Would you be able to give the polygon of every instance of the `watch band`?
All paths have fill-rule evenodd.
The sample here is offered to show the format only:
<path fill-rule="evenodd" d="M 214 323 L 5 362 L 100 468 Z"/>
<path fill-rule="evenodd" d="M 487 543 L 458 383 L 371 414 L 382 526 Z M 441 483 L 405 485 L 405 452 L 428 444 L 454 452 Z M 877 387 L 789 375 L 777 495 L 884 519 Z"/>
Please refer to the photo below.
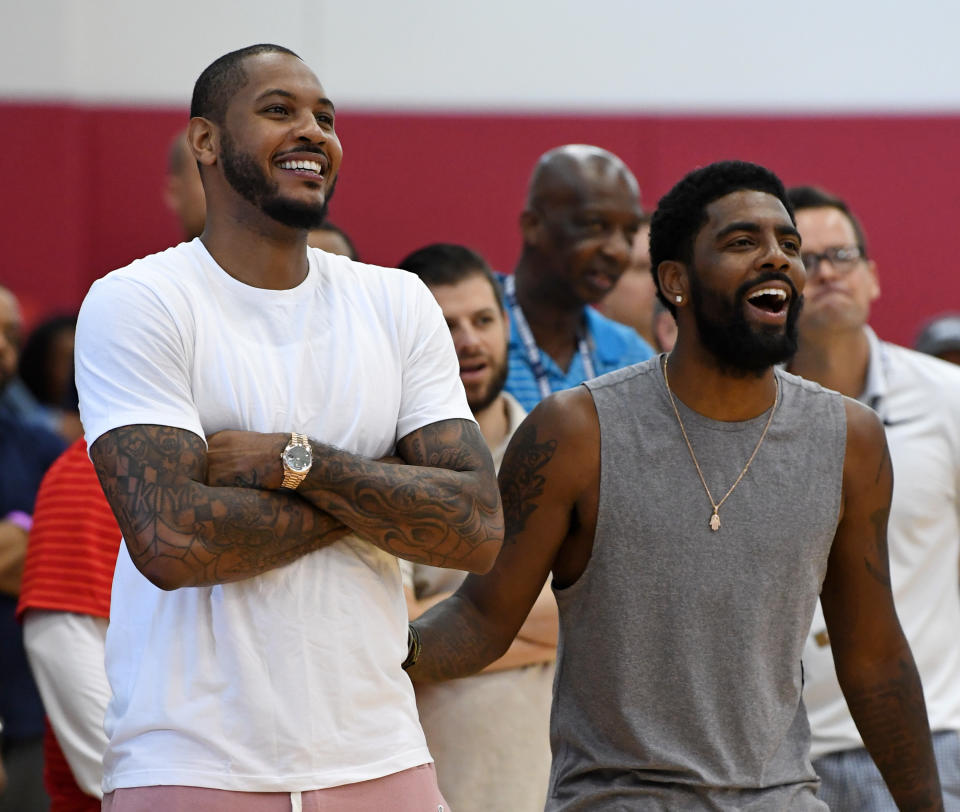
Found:
<path fill-rule="evenodd" d="M 295 490 L 303 481 L 306 477 L 309 470 L 309 466 L 306 470 L 300 471 L 295 471 L 288 467 L 284 458 L 285 452 L 292 446 L 303 446 L 310 449 L 309 439 L 301 433 L 293 432 L 290 441 L 284 449 L 284 451 L 281 455 L 281 459 L 283 463 L 284 471 L 281 487 L 286 489 Z"/>

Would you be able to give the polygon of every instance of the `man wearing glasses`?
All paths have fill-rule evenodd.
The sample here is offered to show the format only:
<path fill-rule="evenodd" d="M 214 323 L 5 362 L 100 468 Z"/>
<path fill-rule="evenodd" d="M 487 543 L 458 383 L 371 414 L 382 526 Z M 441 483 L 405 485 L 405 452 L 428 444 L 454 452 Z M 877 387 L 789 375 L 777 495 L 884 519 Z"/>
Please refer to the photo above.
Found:
<path fill-rule="evenodd" d="M 890 576 L 897 610 L 921 676 L 947 810 L 960 810 L 960 617 L 960 593 L 957 582 L 960 553 L 960 371 L 943 361 L 879 340 L 867 323 L 870 305 L 880 292 L 875 263 L 868 258 L 863 230 L 844 202 L 812 186 L 788 190 L 802 240 L 802 258 L 807 271 L 804 308 L 799 321 L 799 348 L 788 370 L 864 402 L 878 412 L 885 426 L 895 481 L 889 523 Z M 832 809 L 896 809 L 853 723 L 837 681 L 823 615 L 818 606 L 804 653 L 805 699 L 812 731 L 811 759 L 822 780 L 820 796 Z"/>

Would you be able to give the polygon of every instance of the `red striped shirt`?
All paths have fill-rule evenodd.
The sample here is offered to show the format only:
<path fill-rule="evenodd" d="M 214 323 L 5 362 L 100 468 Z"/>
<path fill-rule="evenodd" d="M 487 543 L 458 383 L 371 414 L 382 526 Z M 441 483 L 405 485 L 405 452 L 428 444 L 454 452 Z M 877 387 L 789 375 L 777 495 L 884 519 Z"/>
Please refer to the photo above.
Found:
<path fill-rule="evenodd" d="M 29 608 L 70 612 L 108 618 L 112 583 L 121 534 L 88 456 L 85 441 L 81 438 L 68 448 L 47 471 L 38 491 L 30 534 L 18 607 L 18 617 Z M 93 812 L 100 809 L 100 801 L 81 792 L 48 723 L 44 741 L 44 781 L 51 798 L 51 812 Z"/>
<path fill-rule="evenodd" d="M 27 608 L 65 611 L 109 618 L 110 594 L 121 534 L 87 454 L 85 441 L 81 438 L 69 447 L 48 470 L 38 490 L 30 535 L 18 607 L 18 616 Z"/>

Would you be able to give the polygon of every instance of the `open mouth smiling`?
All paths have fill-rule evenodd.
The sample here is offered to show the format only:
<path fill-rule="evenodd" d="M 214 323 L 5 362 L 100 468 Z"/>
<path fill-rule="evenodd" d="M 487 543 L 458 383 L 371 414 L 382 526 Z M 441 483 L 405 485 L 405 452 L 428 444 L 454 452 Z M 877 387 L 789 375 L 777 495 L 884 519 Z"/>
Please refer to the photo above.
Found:
<path fill-rule="evenodd" d="M 789 295 L 784 289 L 777 287 L 763 287 L 752 292 L 747 296 L 747 301 L 755 308 L 774 315 L 779 314 L 786 308 L 789 300 Z"/>

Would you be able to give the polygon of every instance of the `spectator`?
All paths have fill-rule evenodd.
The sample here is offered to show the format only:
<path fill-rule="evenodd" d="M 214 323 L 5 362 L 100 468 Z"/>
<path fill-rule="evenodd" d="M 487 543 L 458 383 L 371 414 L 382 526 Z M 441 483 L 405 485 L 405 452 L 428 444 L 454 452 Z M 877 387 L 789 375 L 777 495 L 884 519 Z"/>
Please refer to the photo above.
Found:
<path fill-rule="evenodd" d="M 121 535 L 87 454 L 86 442 L 81 438 L 71 445 L 46 474 L 38 492 L 18 609 L 23 624 L 25 645 L 49 721 L 45 734 L 45 784 L 52 801 L 51 812 L 97 812 L 100 808 L 103 757 L 107 741 L 102 725 L 110 691 L 104 666 L 105 642 L 112 581 Z"/>
<path fill-rule="evenodd" d="M 345 256 L 355 261 L 360 261 L 354 244 L 352 240 L 344 230 L 328 221 L 324 221 L 321 225 L 309 232 L 308 239 L 308 245 L 330 253 Z"/>
<path fill-rule="evenodd" d="M 960 364 L 960 315 L 948 314 L 933 319 L 926 324 L 917 337 L 915 344 L 915 349 L 920 352 L 931 355 L 954 364 Z"/>
<path fill-rule="evenodd" d="M 611 320 L 591 308 L 610 292 L 628 265 L 634 240 L 642 220 L 637 181 L 627 167 L 614 154 L 593 146 L 565 145 L 543 154 L 534 168 L 520 225 L 524 248 L 512 275 L 504 278 L 505 298 L 511 325 L 507 389 L 528 410 L 551 392 L 571 387 L 599 374 L 650 358 L 653 350 L 632 329 Z"/>
<path fill-rule="evenodd" d="M 43 751 L 44 711 L 23 650 L 22 630 L 15 616 L 36 493 L 44 473 L 64 448 L 64 441 L 51 431 L 14 413 L 0 411 L 0 569 L 0 719 L 3 725 L 2 756 L 8 775 L 8 785 L 0 800 L 0 812 L 39 812 L 48 808 L 49 802 L 43 787 Z M 9 290 L 0 287 L 0 393 L 13 378 L 18 365 L 21 324 L 18 302 Z"/>
<path fill-rule="evenodd" d="M 82 428 L 80 424 L 74 376 L 74 364 L 73 360 L 76 323 L 76 316 L 54 316 L 35 327 L 24 344 L 18 366 L 19 376 L 39 406 L 47 412 L 50 421 L 67 442 L 71 442 L 81 436 Z"/>
<path fill-rule="evenodd" d="M 889 517 L 889 576 L 899 617 L 920 673 L 948 810 L 960 810 L 960 597 L 957 580 L 960 557 L 960 371 L 951 365 L 879 339 L 868 325 L 870 305 L 881 293 L 876 265 L 869 255 L 863 229 L 843 200 L 814 187 L 797 187 L 789 190 L 803 242 L 803 259 L 808 272 L 805 305 L 799 321 L 800 343 L 789 370 L 871 406 L 883 420 L 894 473 L 893 497 Z M 895 810 L 895 804 L 868 754 L 834 669 L 835 642 L 818 610 L 804 652 L 805 701 L 810 719 L 814 765 L 821 779 L 820 797 L 833 809 Z"/>
<path fill-rule="evenodd" d="M 436 766 L 442 794 L 458 812 L 509 810 L 516 812 L 541 812 L 545 801 L 550 759 L 548 730 L 557 632 L 557 604 L 546 585 L 509 650 L 482 674 L 446 683 L 418 686 L 417 699 L 421 722 Z M 526 414 L 517 401 L 502 389 L 506 378 L 509 326 L 499 286 L 483 257 L 460 245 L 434 244 L 411 253 L 398 266 L 416 274 L 426 283 L 440 305 L 454 341 L 468 403 L 499 469 L 508 441 Z M 450 594 L 461 584 L 467 573 L 401 561 L 412 619 Z"/>

